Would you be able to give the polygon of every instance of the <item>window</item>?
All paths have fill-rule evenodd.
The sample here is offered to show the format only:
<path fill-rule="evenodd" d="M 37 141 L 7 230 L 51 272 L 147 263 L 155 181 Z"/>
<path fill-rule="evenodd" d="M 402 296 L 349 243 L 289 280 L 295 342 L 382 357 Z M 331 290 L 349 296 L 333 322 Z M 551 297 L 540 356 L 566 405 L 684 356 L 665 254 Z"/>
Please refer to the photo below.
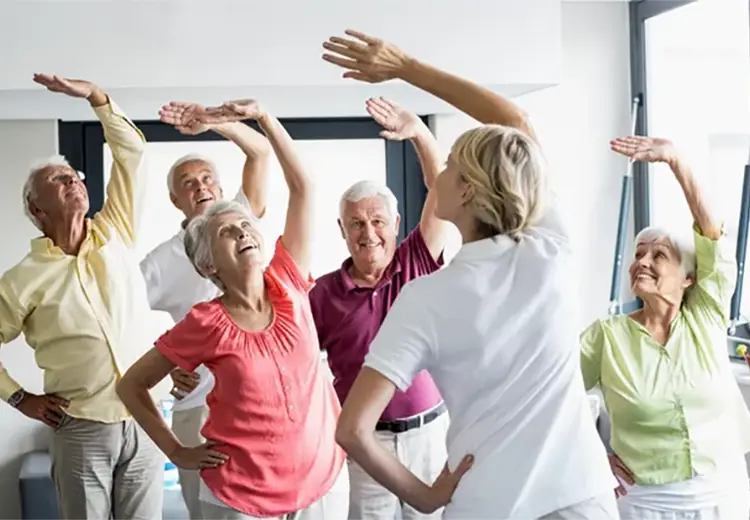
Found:
<path fill-rule="evenodd" d="M 703 188 L 712 207 L 725 222 L 725 229 L 734 248 L 737 240 L 744 171 L 750 148 L 750 44 L 748 3 L 738 1 L 724 2 L 698 1 L 645 19 L 643 29 L 648 129 L 648 135 L 671 138 L 685 154 Z M 686 235 L 690 233 L 691 216 L 681 190 L 665 165 L 651 165 L 649 169 L 649 193 L 650 224 L 660 226 Z M 750 298 L 744 298 L 740 310 L 742 315 L 750 315 Z M 749 294 L 750 277 L 745 277 L 742 292 Z M 730 342 L 730 355 L 734 353 Z"/>
<path fill-rule="evenodd" d="M 417 158 L 410 143 L 386 141 L 379 137 L 380 127 L 368 118 L 328 120 L 291 120 L 282 122 L 296 142 L 297 151 L 316 180 L 317 211 L 312 274 L 318 276 L 339 267 L 348 254 L 337 224 L 340 194 L 357 180 L 368 179 L 387 183 L 399 199 L 399 210 L 402 216 L 399 237 L 403 238 L 418 222 L 426 191 L 423 185 Z M 215 161 L 226 197 L 233 197 L 240 187 L 244 154 L 232 143 L 211 132 L 195 136 L 183 136 L 169 126 L 154 122 L 136 123 L 147 139 L 145 166 L 148 170 L 147 199 L 137 245 L 137 253 L 140 259 L 157 245 L 177 232 L 184 216 L 170 203 L 166 180 L 168 171 L 175 160 L 188 153 L 199 153 Z M 74 166 L 85 172 L 93 212 L 101 208 L 112 161 L 111 155 L 99 123 L 61 123 L 60 148 Z M 263 229 L 267 243 L 272 243 L 283 230 L 288 194 L 279 163 L 274 159 L 271 164 L 268 208 Z"/>

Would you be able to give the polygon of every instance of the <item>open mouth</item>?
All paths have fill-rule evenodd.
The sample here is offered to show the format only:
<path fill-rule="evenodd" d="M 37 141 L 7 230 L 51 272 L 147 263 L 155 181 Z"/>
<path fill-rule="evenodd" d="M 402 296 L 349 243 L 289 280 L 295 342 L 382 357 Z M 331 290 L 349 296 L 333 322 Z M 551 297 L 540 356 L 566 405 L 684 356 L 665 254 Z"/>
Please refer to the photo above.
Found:
<path fill-rule="evenodd" d="M 381 245 L 380 244 L 379 242 L 372 242 L 370 243 L 361 243 L 360 242 L 359 247 L 363 249 L 373 249 Z"/>
<path fill-rule="evenodd" d="M 254 243 L 248 243 L 241 245 L 237 250 L 238 253 L 241 254 L 251 251 L 257 250 L 258 249 L 258 245 Z"/>
<path fill-rule="evenodd" d="M 201 204 L 212 201 L 214 197 L 210 196 L 204 196 L 197 200 L 196 204 L 200 205 Z"/>
<path fill-rule="evenodd" d="M 655 281 L 656 277 L 650 274 L 644 272 L 641 272 L 637 273 L 634 279 L 637 281 L 646 280 L 651 281 Z"/>

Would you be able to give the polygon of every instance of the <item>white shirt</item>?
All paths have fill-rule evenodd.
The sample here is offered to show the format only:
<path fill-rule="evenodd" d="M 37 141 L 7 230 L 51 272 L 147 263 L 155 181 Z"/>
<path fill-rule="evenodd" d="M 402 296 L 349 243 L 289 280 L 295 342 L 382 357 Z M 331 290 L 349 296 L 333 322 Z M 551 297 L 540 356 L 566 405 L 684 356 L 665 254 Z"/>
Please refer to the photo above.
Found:
<path fill-rule="evenodd" d="M 576 293 L 571 274 L 569 241 L 556 210 L 550 212 L 539 226 L 529 229 L 519 243 L 503 235 L 464 245 L 445 269 L 415 280 L 403 288 L 371 345 L 365 363 L 405 391 L 416 374 L 425 368 L 431 373 L 445 401 L 451 420 L 447 438 L 449 468 L 454 469 L 465 455 L 474 454 L 474 466 L 464 475 L 443 518 L 533 519 L 586 500 L 613 492 L 617 484 L 609 468 L 604 447 L 596 430 L 580 372 L 575 306 Z"/>
<path fill-rule="evenodd" d="M 221 292 L 217 286 L 197 272 L 184 251 L 184 229 L 180 229 L 178 233 L 152 250 L 141 262 L 140 267 L 146 281 L 149 303 L 152 309 L 169 313 L 176 323 L 182 320 L 195 304 L 210 300 L 219 296 Z M 199 385 L 181 400 L 175 400 L 173 410 L 178 411 L 204 406 L 206 402 L 206 397 L 214 386 L 214 377 L 204 365 L 200 365 L 196 370 L 200 377 Z M 250 209 L 249 202 L 241 190 L 234 199 Z"/>

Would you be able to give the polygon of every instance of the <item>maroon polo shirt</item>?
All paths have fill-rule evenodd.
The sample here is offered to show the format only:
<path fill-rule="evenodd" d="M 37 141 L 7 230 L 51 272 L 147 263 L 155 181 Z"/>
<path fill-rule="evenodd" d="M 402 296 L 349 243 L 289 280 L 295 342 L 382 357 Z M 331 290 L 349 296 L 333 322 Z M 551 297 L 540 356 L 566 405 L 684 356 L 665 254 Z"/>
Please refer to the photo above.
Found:
<path fill-rule="evenodd" d="M 340 400 L 343 403 L 363 365 L 366 354 L 386 315 L 404 285 L 416 278 L 437 271 L 443 263 L 442 254 L 437 262 L 431 255 L 418 226 L 407 237 L 397 248 L 393 258 L 377 286 L 373 288 L 356 286 L 348 271 L 353 263 L 351 257 L 344 262 L 341 268 L 318 278 L 309 296 L 321 348 L 327 351 L 328 359 L 334 378 L 334 386 Z M 382 420 L 390 420 L 409 417 L 423 412 L 439 404 L 442 399 L 429 373 L 423 370 L 415 378 L 405 393 L 398 390 L 383 414 Z"/>

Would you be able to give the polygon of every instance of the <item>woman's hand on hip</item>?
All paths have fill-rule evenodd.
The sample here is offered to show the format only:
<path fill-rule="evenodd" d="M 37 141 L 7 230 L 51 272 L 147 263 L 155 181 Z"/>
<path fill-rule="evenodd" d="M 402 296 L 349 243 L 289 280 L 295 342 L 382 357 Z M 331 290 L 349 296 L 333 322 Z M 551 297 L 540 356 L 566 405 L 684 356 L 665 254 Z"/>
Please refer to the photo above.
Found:
<path fill-rule="evenodd" d="M 416 508 L 422 513 L 428 514 L 433 512 L 449 503 L 463 475 L 472 467 L 474 460 L 473 455 L 466 455 L 460 462 L 456 469 L 452 472 L 450 471 L 447 463 L 435 481 L 428 489 L 428 493 Z"/>
<path fill-rule="evenodd" d="M 634 476 L 630 470 L 616 454 L 608 454 L 609 463 L 612 471 L 620 483 L 615 491 L 617 499 L 618 498 L 627 494 L 626 490 L 622 484 L 624 482 L 631 486 L 635 484 Z"/>
<path fill-rule="evenodd" d="M 172 462 L 178 467 L 182 469 L 194 469 L 215 468 L 222 465 L 229 459 L 228 455 L 214 449 L 216 442 L 208 441 L 196 447 L 187 447 L 181 446 L 174 451 L 169 457 Z"/>

